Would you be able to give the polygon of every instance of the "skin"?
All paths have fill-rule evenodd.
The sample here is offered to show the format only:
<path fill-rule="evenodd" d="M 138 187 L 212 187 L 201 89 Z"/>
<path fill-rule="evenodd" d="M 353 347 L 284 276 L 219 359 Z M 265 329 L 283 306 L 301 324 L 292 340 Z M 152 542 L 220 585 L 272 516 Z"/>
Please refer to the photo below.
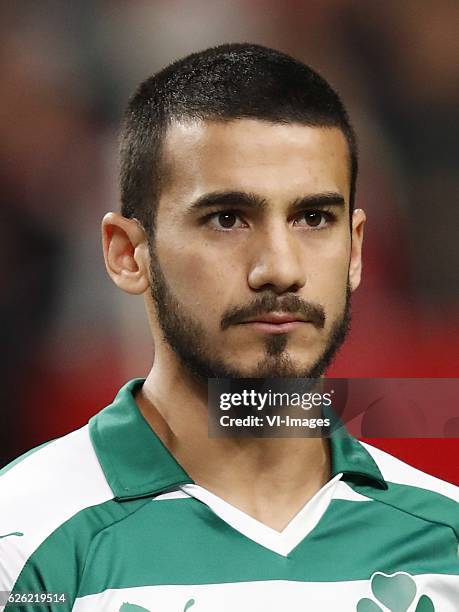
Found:
<path fill-rule="evenodd" d="M 105 215 L 102 224 L 104 255 L 108 273 L 117 286 L 128 293 L 143 294 L 155 349 L 154 364 L 136 400 L 144 417 L 194 481 L 274 529 L 281 531 L 301 508 L 330 478 L 330 452 L 327 438 L 222 439 L 208 437 L 207 406 L 207 381 L 189 368 L 165 336 L 155 299 L 161 274 L 179 310 L 178 324 L 185 320 L 184 332 L 192 327 L 198 333 L 192 339 L 214 372 L 246 377 L 308 376 L 330 343 L 330 338 L 345 311 L 347 285 L 352 292 L 360 285 L 362 246 L 365 212 L 356 208 L 349 222 L 349 155 L 345 139 L 340 129 L 274 124 L 249 118 L 225 122 L 193 122 L 172 124 L 166 136 L 164 151 L 167 173 L 157 212 L 155 240 L 151 246 L 140 223 L 113 212 Z M 311 320 L 276 336 L 241 322 L 252 314 L 284 310 L 308 314 Z M 236 198 L 228 204 L 197 210 L 190 206 L 206 194 L 228 191 L 249 194 L 264 202 L 264 207 L 249 207 Z M 308 217 L 303 209 L 294 209 L 294 202 L 307 197 L 312 210 L 319 211 Z M 324 207 L 310 201 L 326 194 L 332 203 Z M 331 212 L 333 219 L 321 214 L 321 209 Z"/>

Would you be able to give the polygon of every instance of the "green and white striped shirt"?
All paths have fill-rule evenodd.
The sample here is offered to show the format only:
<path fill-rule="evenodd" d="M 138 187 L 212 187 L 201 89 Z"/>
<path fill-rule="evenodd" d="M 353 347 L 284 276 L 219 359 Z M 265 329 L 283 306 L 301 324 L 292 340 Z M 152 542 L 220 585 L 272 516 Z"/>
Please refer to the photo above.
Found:
<path fill-rule="evenodd" d="M 213 612 L 220 611 L 307 612 L 457 612 L 459 608 L 459 488 L 420 471 L 340 430 L 330 438 L 332 478 L 300 511 L 281 533 L 273 530 L 193 482 L 147 424 L 134 401 L 134 390 L 144 379 L 128 381 L 111 404 L 89 420 L 88 425 L 28 452 L 0 472 L 0 590 L 20 594 L 65 594 L 66 603 L 7 603 L 5 611 L 144 612 Z"/>

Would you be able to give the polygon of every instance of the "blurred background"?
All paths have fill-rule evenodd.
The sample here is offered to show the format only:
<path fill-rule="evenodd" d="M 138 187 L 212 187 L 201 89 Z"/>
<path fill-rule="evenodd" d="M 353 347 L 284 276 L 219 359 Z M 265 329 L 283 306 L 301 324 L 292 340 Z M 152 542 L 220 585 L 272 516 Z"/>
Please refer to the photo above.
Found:
<path fill-rule="evenodd" d="M 121 294 L 106 276 L 101 249 L 100 222 L 105 211 L 119 209 L 117 178 L 117 131 L 123 108 L 137 83 L 184 54 L 225 42 L 256 42 L 288 52 L 320 71 L 341 93 L 353 119 L 360 140 L 361 166 L 356 205 L 367 211 L 363 283 L 353 298 L 353 327 L 349 341 L 328 374 L 337 377 L 458 377 L 459 223 L 457 160 L 459 3 L 446 0 L 367 1 L 363 0 L 167 0 L 29 1 L 2 3 L 0 18 L 0 179 L 1 183 L 0 236 L 1 271 L 0 466 L 35 445 L 75 429 L 113 399 L 119 387 L 130 378 L 147 374 L 154 356 L 141 299 Z M 425 470 L 459 483 L 459 439 L 374 441 Z"/>

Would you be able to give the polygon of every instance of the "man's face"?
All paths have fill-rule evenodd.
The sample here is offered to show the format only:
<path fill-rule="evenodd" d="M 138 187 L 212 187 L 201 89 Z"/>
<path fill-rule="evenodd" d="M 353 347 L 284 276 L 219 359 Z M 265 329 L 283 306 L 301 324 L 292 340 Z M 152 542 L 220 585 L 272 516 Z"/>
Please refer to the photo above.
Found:
<path fill-rule="evenodd" d="M 276 124 L 255 120 L 244 119 L 227 122 L 197 122 L 173 125 L 167 132 L 164 151 L 167 176 L 157 212 L 155 237 L 151 245 L 151 288 L 157 326 L 161 328 L 166 346 L 193 375 L 200 377 L 315 377 L 321 375 L 344 339 L 350 319 L 349 306 L 351 289 L 348 279 L 351 245 L 349 222 L 349 156 L 346 140 L 339 129 Z M 282 323 L 282 315 L 295 321 Z"/>

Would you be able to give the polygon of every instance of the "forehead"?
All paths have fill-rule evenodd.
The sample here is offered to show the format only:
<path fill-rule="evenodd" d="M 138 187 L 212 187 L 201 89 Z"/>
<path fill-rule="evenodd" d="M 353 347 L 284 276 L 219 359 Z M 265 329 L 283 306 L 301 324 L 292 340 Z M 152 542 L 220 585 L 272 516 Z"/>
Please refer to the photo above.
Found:
<path fill-rule="evenodd" d="M 336 128 L 306 126 L 299 124 L 282 124 L 252 119 L 239 119 L 230 121 L 192 121 L 172 124 L 168 130 L 164 141 L 163 156 L 167 178 L 163 191 L 176 199 L 182 196 L 187 199 L 201 196 L 206 192 L 228 189 L 256 193 L 269 200 L 303 196 L 317 192 L 340 192 L 348 203 L 349 192 L 349 154 L 347 142 L 341 130 Z"/>

